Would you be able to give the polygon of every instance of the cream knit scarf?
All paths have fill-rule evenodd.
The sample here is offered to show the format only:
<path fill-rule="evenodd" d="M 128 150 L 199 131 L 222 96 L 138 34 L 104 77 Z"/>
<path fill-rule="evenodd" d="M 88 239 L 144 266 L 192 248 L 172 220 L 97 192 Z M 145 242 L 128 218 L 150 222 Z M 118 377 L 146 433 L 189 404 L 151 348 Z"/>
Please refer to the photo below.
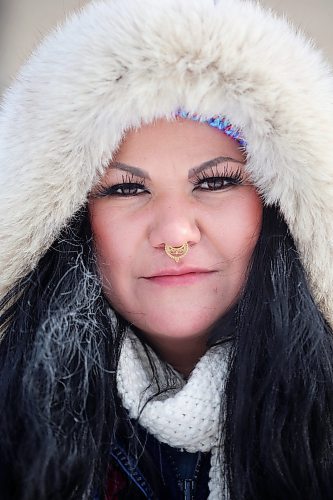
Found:
<path fill-rule="evenodd" d="M 117 383 L 118 391 L 124 406 L 128 411 L 131 418 L 137 419 L 146 430 L 160 441 L 176 448 L 182 448 L 189 452 L 206 452 L 211 451 L 211 466 L 209 476 L 209 500 L 225 500 L 229 498 L 228 492 L 223 484 L 222 475 L 223 464 L 219 461 L 220 451 L 218 447 L 221 430 L 219 426 L 222 395 L 224 390 L 228 355 L 229 349 L 227 345 L 213 347 L 201 358 L 187 381 L 178 373 L 170 367 L 173 389 L 151 400 L 146 404 L 149 398 L 155 394 L 158 388 L 152 381 L 152 369 L 144 347 L 133 333 L 129 332 L 125 340 L 121 353 L 117 375 Z M 150 350 L 150 354 L 157 368 L 157 375 L 160 388 L 166 387 L 167 376 L 165 370 L 157 356 Z"/>

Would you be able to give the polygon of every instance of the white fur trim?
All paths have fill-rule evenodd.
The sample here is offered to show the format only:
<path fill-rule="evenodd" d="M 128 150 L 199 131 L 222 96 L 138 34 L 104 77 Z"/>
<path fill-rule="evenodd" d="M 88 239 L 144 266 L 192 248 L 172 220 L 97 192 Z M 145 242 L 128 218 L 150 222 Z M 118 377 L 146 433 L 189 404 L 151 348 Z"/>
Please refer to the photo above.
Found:
<path fill-rule="evenodd" d="M 125 130 L 158 117 L 170 117 L 178 107 L 208 116 L 221 112 L 242 129 L 248 143 L 249 169 L 268 203 L 278 202 L 296 240 L 317 301 L 329 321 L 333 322 L 333 230 L 333 78 L 320 53 L 286 23 L 252 2 L 239 0 L 111 0 L 93 3 L 48 37 L 22 70 L 17 80 L 5 95 L 0 116 L 0 238 L 0 296 L 29 270 L 33 268 L 71 215 L 86 199 L 88 192 L 111 158 Z"/>

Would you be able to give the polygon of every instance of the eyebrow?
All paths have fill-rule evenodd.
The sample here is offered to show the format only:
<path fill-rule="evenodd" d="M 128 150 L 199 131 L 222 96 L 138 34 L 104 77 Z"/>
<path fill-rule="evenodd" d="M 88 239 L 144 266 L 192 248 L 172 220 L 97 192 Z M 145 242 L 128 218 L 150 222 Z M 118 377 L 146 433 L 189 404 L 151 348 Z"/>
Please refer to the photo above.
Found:
<path fill-rule="evenodd" d="M 149 175 L 148 172 L 140 168 L 128 165 L 124 163 L 115 161 L 116 162 L 112 162 L 110 166 L 112 169 L 116 169 L 131 173 L 132 174 L 138 177 L 140 177 L 146 179 L 151 180 Z"/>
<path fill-rule="evenodd" d="M 188 175 L 189 179 L 196 175 L 198 175 L 200 172 L 213 167 L 220 163 L 227 162 L 232 162 L 240 164 L 245 164 L 245 161 L 235 159 L 231 157 L 220 156 L 213 159 L 204 162 L 197 166 L 190 169 Z M 124 163 L 115 161 L 110 164 L 111 169 L 116 169 L 131 173 L 136 176 L 144 179 L 151 180 L 151 179 L 147 171 L 138 167 L 128 165 Z"/>

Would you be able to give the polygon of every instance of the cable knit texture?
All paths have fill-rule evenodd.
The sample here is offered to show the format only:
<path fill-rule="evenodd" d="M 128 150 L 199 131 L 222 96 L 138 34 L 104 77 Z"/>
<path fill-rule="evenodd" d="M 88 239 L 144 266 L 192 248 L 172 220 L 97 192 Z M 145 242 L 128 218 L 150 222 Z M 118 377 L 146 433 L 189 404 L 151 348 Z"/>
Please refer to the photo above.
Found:
<path fill-rule="evenodd" d="M 140 342 L 133 333 L 129 332 L 122 349 L 117 375 L 117 386 L 123 405 L 128 411 L 131 418 L 138 419 L 140 424 L 160 441 L 174 447 L 182 448 L 189 452 L 204 452 L 211 451 L 211 462 L 209 488 L 210 492 L 209 500 L 220 500 L 229 498 L 222 476 L 223 465 L 218 461 L 221 454 L 219 443 L 221 435 L 220 423 L 220 411 L 223 411 L 223 396 L 227 372 L 228 349 L 226 345 L 213 347 L 201 358 L 186 382 L 179 373 L 171 369 L 173 389 L 149 400 L 158 390 L 153 378 L 151 366 L 144 348 Z M 150 353 L 157 368 L 157 378 L 162 391 L 167 385 L 167 379 L 165 369 L 155 354 L 150 349 Z"/>

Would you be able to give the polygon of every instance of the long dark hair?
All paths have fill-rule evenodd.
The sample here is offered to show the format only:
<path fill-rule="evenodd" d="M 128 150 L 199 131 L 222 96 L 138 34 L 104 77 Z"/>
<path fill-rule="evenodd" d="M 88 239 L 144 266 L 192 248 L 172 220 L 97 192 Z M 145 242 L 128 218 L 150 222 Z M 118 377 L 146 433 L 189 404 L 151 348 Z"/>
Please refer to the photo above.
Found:
<path fill-rule="evenodd" d="M 114 438 L 118 421 L 127 419 L 117 398 L 115 372 L 127 322 L 113 313 L 102 292 L 96 269 L 87 211 L 81 210 L 30 274 L 9 293 L 1 305 L 0 327 L 3 331 L 0 347 L 0 496 L 5 499 L 36 500 L 90 499 L 94 493 L 102 493 L 106 483 L 110 444 Z M 262 230 L 253 257 L 245 290 L 237 305 L 214 329 L 210 343 L 221 342 L 232 335 L 230 366 L 221 421 L 224 431 L 221 437 L 221 461 L 232 500 L 325 500 L 333 496 L 333 358 L 332 331 L 314 304 L 300 260 L 288 228 L 276 208 L 265 207 Z"/>
<path fill-rule="evenodd" d="M 281 500 L 325 500 L 333 498 L 333 343 L 332 330 L 316 307 L 308 287 L 307 279 L 292 238 L 283 219 L 275 208 L 265 209 L 262 233 L 254 253 L 252 265 L 244 295 L 234 311 L 235 337 L 226 393 L 227 411 L 225 426 L 225 440 L 226 470 L 232 500 L 256 500 L 260 499 Z"/>
<path fill-rule="evenodd" d="M 5 499 L 36 500 L 90 499 L 105 479 L 109 452 L 117 416 L 115 372 L 122 336 L 122 328 L 110 320 L 107 304 L 103 296 L 98 278 L 94 273 L 94 260 L 87 214 L 85 209 L 77 215 L 42 259 L 35 270 L 13 289 L 2 305 L 5 311 L 1 320 L 5 330 L 0 345 L 0 430 L 1 442 L 0 465 L 0 497 Z"/>

